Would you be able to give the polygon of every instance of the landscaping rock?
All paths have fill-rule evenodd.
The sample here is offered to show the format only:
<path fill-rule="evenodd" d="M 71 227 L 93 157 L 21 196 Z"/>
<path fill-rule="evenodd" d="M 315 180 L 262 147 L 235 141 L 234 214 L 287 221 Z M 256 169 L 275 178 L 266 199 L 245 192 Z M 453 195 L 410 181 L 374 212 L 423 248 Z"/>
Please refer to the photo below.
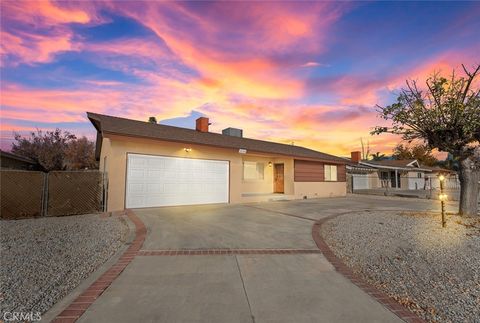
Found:
<path fill-rule="evenodd" d="M 125 243 L 128 232 L 128 227 L 125 219 L 121 217 L 101 217 L 97 215 L 82 215 L 80 216 L 57 217 L 17 220 L 6 220 L 0 221 L 0 257 L 1 261 L 0 272 L 1 291 L 0 310 L 3 318 L 3 312 L 45 312 L 77 286 L 95 270 L 106 261 Z"/>
<path fill-rule="evenodd" d="M 356 272 L 360 274 L 369 282 L 385 292 L 426 320 L 434 322 L 480 322 L 480 218 L 465 218 L 454 215 L 447 215 L 447 228 L 441 228 L 440 214 L 395 212 L 367 212 L 340 216 L 324 224 L 321 233 L 335 254 Z"/>

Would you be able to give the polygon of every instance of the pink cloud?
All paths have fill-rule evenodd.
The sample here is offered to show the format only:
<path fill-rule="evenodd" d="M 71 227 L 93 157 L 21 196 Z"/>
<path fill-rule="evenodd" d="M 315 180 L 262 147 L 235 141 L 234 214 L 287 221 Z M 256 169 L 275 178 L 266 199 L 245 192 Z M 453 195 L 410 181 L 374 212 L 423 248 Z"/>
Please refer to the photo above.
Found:
<path fill-rule="evenodd" d="M 313 4 L 300 10 L 291 4 L 285 3 L 275 4 L 275 6 L 259 3 L 252 5 L 248 3 L 218 3 L 205 5 L 206 9 L 198 11 L 191 10 L 183 3 L 170 3 L 147 3 L 143 6 L 131 6 L 127 4 L 119 4 L 117 9 L 154 31 L 168 46 L 181 62 L 199 72 L 202 76 L 200 84 L 219 91 L 227 91 L 232 94 L 257 98 L 282 99 L 298 97 L 302 96 L 304 83 L 291 75 L 289 69 L 268 58 L 269 53 L 273 54 L 285 49 L 294 47 L 303 42 L 302 48 L 308 52 L 317 52 L 322 45 L 322 36 L 339 15 L 338 5 L 326 4 Z M 233 32 L 232 39 L 225 39 L 225 31 L 234 29 L 242 27 L 242 33 Z M 180 21 L 189 20 L 184 26 L 172 23 L 173 19 Z M 311 39 L 306 47 L 305 40 Z M 251 38 L 253 32 L 257 36 Z"/>
<path fill-rule="evenodd" d="M 84 5 L 85 8 L 75 8 L 75 3 L 45 1 L 2 1 L 1 6 L 1 39 L 1 59 L 2 65 L 16 65 L 20 63 L 30 64 L 51 62 L 57 54 L 68 51 L 76 51 L 80 49 L 80 44 L 73 40 L 73 33 L 68 25 L 74 23 L 80 24 L 95 23 L 100 21 L 95 14 L 95 8 L 90 5 Z M 26 25 L 31 26 L 27 29 L 22 28 Z"/>

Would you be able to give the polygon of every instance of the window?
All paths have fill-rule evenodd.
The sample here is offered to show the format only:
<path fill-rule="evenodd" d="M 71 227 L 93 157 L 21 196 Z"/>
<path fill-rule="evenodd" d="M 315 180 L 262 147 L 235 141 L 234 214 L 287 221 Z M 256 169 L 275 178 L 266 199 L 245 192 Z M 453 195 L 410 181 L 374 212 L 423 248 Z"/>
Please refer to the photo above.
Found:
<path fill-rule="evenodd" d="M 325 181 L 337 181 L 337 166 L 335 165 L 325 165 L 324 168 Z"/>
<path fill-rule="evenodd" d="M 264 178 L 264 164 L 262 163 L 252 162 L 248 161 L 244 161 L 243 164 L 243 179 L 248 180 L 263 180 Z"/>
<path fill-rule="evenodd" d="M 420 172 L 418 172 L 417 175 L 418 178 L 422 178 L 422 173 Z"/>

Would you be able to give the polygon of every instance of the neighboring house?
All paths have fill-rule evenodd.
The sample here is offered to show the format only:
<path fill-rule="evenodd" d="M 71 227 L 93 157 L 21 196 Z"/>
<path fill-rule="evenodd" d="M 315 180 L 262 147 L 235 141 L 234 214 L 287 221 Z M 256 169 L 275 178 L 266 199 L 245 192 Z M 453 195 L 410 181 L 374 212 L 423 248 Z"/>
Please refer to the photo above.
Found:
<path fill-rule="evenodd" d="M 0 151 L 0 159 L 1 157 L 0 165 L 2 169 L 7 169 L 28 170 L 39 170 L 39 165 L 35 161 L 29 158 L 1 150 Z"/>
<path fill-rule="evenodd" d="M 229 128 L 223 130 L 222 134 L 209 132 L 209 118 L 202 117 L 196 120 L 196 130 L 163 125 L 91 113 L 86 113 L 97 131 L 96 157 L 100 162 L 100 170 L 104 172 L 107 180 L 107 211 L 131 208 L 218 203 L 233 203 L 285 199 L 342 196 L 346 195 L 346 177 L 345 160 L 341 158 L 302 147 L 252 139 L 244 138 L 241 129 Z"/>
<path fill-rule="evenodd" d="M 351 152 L 351 159 L 347 164 L 347 173 L 351 174 L 353 189 L 366 189 L 389 188 L 407 190 L 414 190 L 436 188 L 439 184 L 438 177 L 441 173 L 450 177 L 455 175 L 450 171 L 445 169 L 434 167 L 428 167 L 420 165 L 417 160 L 383 160 L 379 161 L 367 160 L 361 160 L 361 152 Z"/>
<path fill-rule="evenodd" d="M 439 176 L 442 175 L 445 177 L 444 184 L 444 188 L 449 189 L 460 189 L 460 183 L 457 172 L 450 170 L 438 167 L 432 167 L 422 166 L 432 171 L 429 175 L 429 188 L 440 189 L 440 183 Z"/>

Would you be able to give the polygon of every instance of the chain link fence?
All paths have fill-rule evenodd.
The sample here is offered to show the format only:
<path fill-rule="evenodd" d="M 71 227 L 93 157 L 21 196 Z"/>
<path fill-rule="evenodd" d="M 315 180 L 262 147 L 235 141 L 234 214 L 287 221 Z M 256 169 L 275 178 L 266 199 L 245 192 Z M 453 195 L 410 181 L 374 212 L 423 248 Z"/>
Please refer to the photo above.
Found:
<path fill-rule="evenodd" d="M 1 218 L 6 219 L 22 218 L 44 216 L 60 216 L 93 213 L 103 210 L 103 201 L 105 195 L 103 189 L 103 177 L 101 171 L 55 171 L 47 173 L 32 171 L 6 170 L 1 170 L 1 192 L 0 196 L 1 212 Z"/>
<path fill-rule="evenodd" d="M 0 202 L 1 206 L 0 210 L 2 219 L 7 219 L 42 216 L 43 207 L 43 196 L 44 192 L 43 190 L 45 179 L 46 178 L 44 173 L 35 171 L 5 170 L 1 170 L 0 175 Z"/>

